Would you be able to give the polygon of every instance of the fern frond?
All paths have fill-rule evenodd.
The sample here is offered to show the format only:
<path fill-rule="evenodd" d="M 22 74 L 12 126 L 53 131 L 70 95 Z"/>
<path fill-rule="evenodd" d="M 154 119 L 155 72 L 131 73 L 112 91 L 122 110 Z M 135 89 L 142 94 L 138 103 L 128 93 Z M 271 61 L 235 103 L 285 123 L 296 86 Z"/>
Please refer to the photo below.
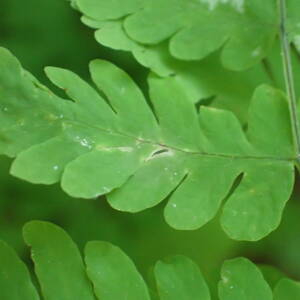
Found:
<path fill-rule="evenodd" d="M 276 286 L 274 292 L 274 300 L 292 300 L 300 298 L 300 283 L 298 283 L 294 281 L 287 278 L 283 278 Z"/>
<path fill-rule="evenodd" d="M 129 257 L 119 248 L 109 243 L 100 241 L 92 241 L 86 245 L 84 253 L 84 262 L 77 247 L 68 235 L 59 227 L 51 223 L 39 221 L 31 221 L 24 226 L 23 233 L 26 244 L 31 247 L 31 255 L 35 268 L 35 274 L 39 283 L 43 299 L 56 300 L 93 300 L 97 299 L 106 300 L 150 300 L 149 290 L 144 280 Z M 153 270 L 154 274 L 156 287 L 151 289 L 152 295 L 161 300 L 211 300 L 210 292 L 203 276 L 197 265 L 187 257 L 181 256 L 174 256 L 157 262 Z M 237 258 L 224 262 L 221 272 L 221 279 L 219 283 L 219 300 L 226 300 L 246 299 L 253 300 L 261 299 L 268 300 L 273 300 L 272 291 L 258 267 L 245 258 Z M 24 263 L 19 259 L 14 250 L 4 243 L 0 241 L 0 280 L 1 300 L 27 300 L 40 299 L 37 291 L 32 282 L 28 271 Z M 293 300 L 300 296 L 300 283 L 284 278 L 279 280 L 275 287 L 274 300 Z"/>
<path fill-rule="evenodd" d="M 152 47 L 166 41 L 168 45 L 169 52 L 172 57 L 182 60 L 200 60 L 222 47 L 221 58 L 224 67 L 234 70 L 242 70 L 252 66 L 264 58 L 272 47 L 279 30 L 279 19 L 275 1 L 271 0 L 262 1 L 232 0 L 221 1 L 217 0 L 212 1 L 206 0 L 197 1 L 189 0 L 147 0 L 137 1 L 127 0 L 123 1 L 93 0 L 75 0 L 79 9 L 84 15 L 83 22 L 92 27 L 101 29 L 95 34 L 103 43 L 124 50 L 134 48 L 138 49 L 138 44 Z M 288 21 L 291 40 L 299 47 L 299 0 L 288 0 Z M 109 36 L 108 31 L 115 34 Z"/>
<path fill-rule="evenodd" d="M 260 1 L 209 1 L 205 0 L 197 1 L 190 0 L 186 1 L 180 0 L 121 1 L 95 0 L 77 0 L 78 7 L 89 19 L 112 23 L 121 21 L 126 33 L 132 40 L 145 45 L 156 45 L 168 39 L 170 53 L 173 57 L 183 60 L 197 60 L 202 59 L 223 46 L 221 57 L 223 64 L 228 68 L 235 70 L 245 69 L 260 61 L 271 48 L 277 34 L 279 24 L 277 15 L 276 2 L 272 0 Z"/>
<path fill-rule="evenodd" d="M 121 211 L 136 212 L 155 206 L 170 195 L 165 211 L 165 219 L 173 228 L 188 230 L 201 227 L 216 215 L 224 198 L 228 197 L 221 219 L 222 226 L 232 238 L 242 240 L 257 240 L 268 234 L 278 226 L 284 206 L 292 191 L 294 179 L 294 162 L 296 156 L 292 142 L 287 101 L 283 93 L 268 86 L 260 86 L 254 94 L 249 111 L 248 131 L 244 133 L 240 124 L 233 114 L 227 111 L 202 106 L 198 114 L 192 102 L 186 101 L 186 93 L 173 78 L 162 79 L 152 75 L 149 79 L 150 96 L 155 114 L 150 109 L 141 91 L 125 73 L 109 62 L 98 60 L 93 61 L 90 66 L 91 76 L 98 90 L 90 86 L 71 71 L 55 68 L 47 68 L 46 73 L 53 83 L 62 88 L 73 101 L 59 98 L 39 83 L 27 72 L 23 70 L 18 62 L 7 50 L 1 49 L 0 58 L 0 95 L 1 112 L 0 147 L 1 153 L 16 158 L 11 167 L 11 174 L 34 183 L 50 184 L 60 181 L 63 189 L 73 197 L 94 198 L 106 194 L 111 206 Z M 237 188 L 229 194 L 234 182 L 241 173 L 243 178 Z"/>
<path fill-rule="evenodd" d="M 95 36 L 99 43 L 114 49 L 130 51 L 138 62 L 163 77 L 176 75 L 177 82 L 185 88 L 189 99 L 193 102 L 213 96 L 213 106 L 228 109 L 236 113 L 243 122 L 247 121 L 248 100 L 255 89 L 259 84 L 272 84 L 279 88 L 283 88 L 280 52 L 277 36 L 279 32 L 279 18 L 277 14 L 276 1 L 271 0 L 265 1 L 194 1 L 170 0 L 158 1 L 154 0 L 133 2 L 128 0 L 113 2 L 105 0 L 98 1 L 88 0 L 76 0 L 80 11 L 83 13 L 82 21 L 87 25 L 96 29 Z M 289 36 L 299 48 L 299 25 L 300 21 L 298 12 L 300 8 L 297 0 L 290 0 L 288 4 L 288 11 Z M 300 71 L 295 67 L 296 80 L 300 80 Z M 295 65 L 300 62 L 295 52 L 293 57 Z M 237 73 L 227 68 L 242 71 Z M 222 62 L 219 60 L 220 53 Z"/>

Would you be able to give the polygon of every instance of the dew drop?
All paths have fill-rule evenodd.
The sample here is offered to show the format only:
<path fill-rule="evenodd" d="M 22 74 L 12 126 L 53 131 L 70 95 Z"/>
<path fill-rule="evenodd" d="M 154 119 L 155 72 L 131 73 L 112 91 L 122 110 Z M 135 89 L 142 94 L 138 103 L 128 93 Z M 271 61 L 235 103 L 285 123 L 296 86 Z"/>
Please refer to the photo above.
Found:
<path fill-rule="evenodd" d="M 93 148 L 92 147 L 91 143 L 85 138 L 83 138 L 81 139 L 78 135 L 77 137 L 76 135 L 75 140 L 79 142 L 81 146 L 85 147 L 89 149 Z"/>
<path fill-rule="evenodd" d="M 261 53 L 261 47 L 257 47 L 257 48 L 253 50 L 251 54 L 253 56 L 251 57 L 256 57 L 260 55 Z"/>

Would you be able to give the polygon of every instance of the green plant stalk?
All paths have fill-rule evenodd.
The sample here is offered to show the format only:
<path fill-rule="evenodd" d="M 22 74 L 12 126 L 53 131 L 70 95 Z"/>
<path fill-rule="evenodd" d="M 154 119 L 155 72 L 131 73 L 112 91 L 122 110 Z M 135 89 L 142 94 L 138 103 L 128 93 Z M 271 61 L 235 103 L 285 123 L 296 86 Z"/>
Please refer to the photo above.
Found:
<path fill-rule="evenodd" d="M 284 74 L 287 96 L 288 96 L 289 108 L 291 120 L 291 124 L 293 135 L 293 139 L 295 147 L 296 155 L 296 163 L 299 170 L 300 164 L 300 132 L 299 121 L 297 111 L 297 101 L 294 84 L 294 79 L 292 67 L 291 56 L 290 42 L 288 38 L 288 34 L 286 28 L 286 0 L 278 0 L 278 7 L 280 18 L 280 37 L 281 41 L 282 55 Z"/>

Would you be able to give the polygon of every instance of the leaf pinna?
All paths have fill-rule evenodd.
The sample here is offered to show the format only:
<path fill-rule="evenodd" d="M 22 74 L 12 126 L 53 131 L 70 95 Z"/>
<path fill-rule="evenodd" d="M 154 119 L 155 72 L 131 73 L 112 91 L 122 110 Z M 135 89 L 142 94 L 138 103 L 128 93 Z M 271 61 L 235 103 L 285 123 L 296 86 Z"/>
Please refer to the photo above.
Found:
<path fill-rule="evenodd" d="M 150 295 L 148 286 L 132 261 L 121 249 L 107 242 L 99 241 L 88 242 L 85 248 L 83 259 L 76 245 L 64 230 L 51 223 L 39 221 L 32 221 L 24 225 L 23 236 L 26 244 L 31 247 L 31 257 L 34 263 L 36 275 L 43 299 L 52 300 L 97 300 L 149 300 L 153 298 L 163 300 L 211 300 L 210 291 L 202 274 L 197 265 L 187 257 L 178 255 L 156 262 L 153 271 L 155 280 Z M 300 292 L 300 283 L 284 277 L 275 284 L 274 297 L 271 288 L 264 278 L 259 268 L 246 258 L 237 258 L 225 261 L 221 270 L 221 279 L 218 287 L 220 300 L 255 300 L 259 299 L 270 300 L 296 300 Z M 0 240 L 0 280 L 1 300 L 39 300 L 40 296 L 32 282 L 26 266 L 18 257 L 13 249 Z"/>
<path fill-rule="evenodd" d="M 277 66 L 281 59 L 278 48 L 281 23 L 279 10 L 276 6 L 276 0 L 163 0 L 141 0 L 137 1 L 123 0 L 112 1 L 108 0 L 76 0 L 77 8 L 83 15 L 82 22 L 95 30 L 95 38 L 100 44 L 113 49 L 131 52 L 137 61 L 161 77 L 176 76 L 177 82 L 185 88 L 189 100 L 193 102 L 212 97 L 212 106 L 227 109 L 234 111 L 243 122 L 247 121 L 248 99 L 259 84 L 271 84 L 281 89 L 285 86 L 282 81 L 282 70 Z M 293 44 L 294 49 L 292 57 L 294 66 L 299 64 L 298 56 L 300 49 L 300 20 L 299 15 L 300 5 L 298 0 L 287 0 L 287 33 Z M 300 72 L 295 68 L 297 81 L 300 77 Z"/>
<path fill-rule="evenodd" d="M 249 67 L 261 60 L 271 48 L 276 36 L 278 23 L 276 6 L 274 0 L 258 1 L 230 0 L 226 1 L 190 0 L 162 0 L 123 1 L 93 0 L 76 0 L 78 7 L 87 18 L 94 20 L 95 27 L 100 27 L 99 37 L 101 40 L 101 28 L 110 26 L 106 23 L 122 22 L 126 34 L 132 41 L 146 45 L 156 45 L 167 40 L 170 54 L 177 59 L 186 60 L 200 60 L 222 47 L 221 59 L 224 65 L 230 69 L 241 70 Z M 112 43 L 113 36 L 109 39 L 108 35 L 103 36 L 104 43 Z"/>
<path fill-rule="evenodd" d="M 278 33 L 279 19 L 276 1 L 270 0 L 261 1 L 257 0 L 165 0 L 135 0 L 125 1 L 119 0 L 115 1 L 103 0 L 75 0 L 77 7 L 83 14 L 83 22 L 89 26 L 98 29 L 96 36 L 98 41 L 113 48 L 132 51 L 140 58 L 143 54 L 138 52 L 139 44 L 151 49 L 150 53 L 159 51 L 157 46 L 167 42 L 169 54 L 176 59 L 189 61 L 202 59 L 220 48 L 222 64 L 227 68 L 235 70 L 243 70 L 252 66 L 264 58 L 272 47 Z M 288 0 L 289 17 L 288 21 L 290 35 L 296 46 L 299 35 L 299 2 L 295 0 Z"/>
<path fill-rule="evenodd" d="M 36 81 L 6 49 L 0 49 L 0 74 L 1 134 L 0 152 L 15 158 L 11 168 L 11 174 L 34 183 L 51 184 L 60 181 L 63 189 L 73 197 L 94 198 L 106 194 L 111 206 L 121 211 L 138 212 L 154 206 L 169 197 L 164 213 L 167 222 L 176 229 L 189 230 L 201 227 L 215 216 L 226 197 L 220 223 L 231 238 L 242 240 L 259 240 L 278 226 L 285 204 L 293 190 L 295 153 L 292 141 L 287 101 L 283 93 L 269 86 L 260 86 L 255 92 L 250 106 L 247 133 L 243 131 L 239 122 L 231 112 L 202 106 L 198 112 L 193 104 L 185 99 L 186 93 L 173 78 L 160 78 L 154 75 L 149 76 L 150 98 L 154 108 L 154 115 L 141 91 L 126 73 L 107 61 L 95 60 L 90 65 L 91 76 L 96 87 L 92 87 L 70 71 L 51 67 L 46 69 L 46 73 L 53 83 L 63 89 L 72 101 L 60 98 Z M 241 180 L 237 187 L 232 191 L 233 184 L 240 174 Z"/>

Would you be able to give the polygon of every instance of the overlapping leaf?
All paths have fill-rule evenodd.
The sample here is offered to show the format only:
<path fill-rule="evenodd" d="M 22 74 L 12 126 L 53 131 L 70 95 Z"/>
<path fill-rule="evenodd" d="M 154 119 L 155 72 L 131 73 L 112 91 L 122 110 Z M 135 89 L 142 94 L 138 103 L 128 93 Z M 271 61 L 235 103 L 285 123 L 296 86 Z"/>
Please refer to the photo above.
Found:
<path fill-rule="evenodd" d="M 182 86 L 187 92 L 187 98 L 192 102 L 196 102 L 202 99 L 213 97 L 213 104 L 216 106 L 229 108 L 235 112 L 238 112 L 241 119 L 244 120 L 249 103 L 244 99 L 249 99 L 255 88 L 262 83 L 271 83 L 273 80 L 266 71 L 264 65 L 257 65 L 250 69 L 243 72 L 236 72 L 225 69 L 218 60 L 218 53 L 211 55 L 205 59 L 200 61 L 181 61 L 171 56 L 168 51 L 168 47 L 166 41 L 156 46 L 144 46 L 128 39 L 125 33 L 121 23 L 118 21 L 104 25 L 96 33 L 96 38 L 98 42 L 106 46 L 116 49 L 131 51 L 139 63 L 150 69 L 158 75 L 163 77 L 174 76 L 178 84 Z"/>
<path fill-rule="evenodd" d="M 279 54 L 278 42 L 274 42 L 279 30 L 279 19 L 275 1 L 222 0 L 202 1 L 187 0 L 114 1 L 76 0 L 77 7 L 84 15 L 82 19 L 85 24 L 97 30 L 95 35 L 98 42 L 113 49 L 130 51 L 140 64 L 144 65 L 160 76 L 176 76 L 177 82 L 185 88 L 189 99 L 193 102 L 213 96 L 212 106 L 229 109 L 235 112 L 241 120 L 245 123 L 250 96 L 258 85 L 265 83 L 273 83 L 279 88 L 283 88 L 281 61 Z M 300 9 L 298 0 L 288 0 L 288 31 L 295 45 L 299 45 L 299 13 Z M 232 72 L 227 68 L 243 70 L 243 72 Z M 297 54 L 293 63 L 298 64 Z M 300 77 L 300 72 L 296 72 L 296 78 Z M 219 60 L 220 52 L 223 66 Z M 263 63 L 255 64 L 263 59 Z"/>
<path fill-rule="evenodd" d="M 300 283 L 286 278 L 283 278 L 276 286 L 274 292 L 274 300 L 292 300 L 300 298 Z"/>
<path fill-rule="evenodd" d="M 85 266 L 77 247 L 67 234 L 59 227 L 50 223 L 38 221 L 33 221 L 24 226 L 23 235 L 27 245 L 31 247 L 31 254 L 34 262 L 36 275 L 40 286 L 43 299 L 80 300 L 92 299 L 111 300 L 151 300 L 147 285 L 131 260 L 121 249 L 107 242 L 94 241 L 87 244 L 84 252 Z M 157 262 L 154 268 L 155 287 L 151 289 L 151 295 L 156 296 L 155 299 L 168 300 L 211 300 L 210 292 L 203 276 L 197 265 L 187 257 L 181 256 L 175 256 Z M 255 300 L 260 299 L 269 300 L 273 299 L 272 291 L 258 268 L 251 262 L 243 257 L 224 262 L 221 272 L 221 279 L 219 283 L 219 300 Z M 29 273 L 24 263 L 19 259 L 14 251 L 3 242 L 0 242 L 0 283 L 2 300 L 31 300 L 40 298 L 30 278 Z M 300 291 L 299 283 L 283 277 L 276 285 L 274 293 L 275 300 L 298 299 Z"/>
<path fill-rule="evenodd" d="M 135 0 L 117 1 L 77 0 L 77 4 L 80 10 L 97 24 L 101 26 L 112 20 L 121 20 L 123 28 L 132 40 L 145 45 L 156 45 L 168 39 L 168 48 L 173 57 L 184 60 L 199 60 L 223 46 L 221 57 L 223 63 L 227 68 L 238 70 L 244 69 L 260 61 L 270 49 L 278 31 L 278 22 L 276 2 L 272 0 L 263 1 L 247 1 L 241 0 L 211 1 L 203 0 L 199 1 L 191 0 Z M 109 38 L 116 43 L 116 35 Z"/>
<path fill-rule="evenodd" d="M 119 49 L 127 50 L 131 47 L 139 44 L 149 46 L 157 45 L 167 40 L 169 53 L 175 58 L 183 60 L 198 60 L 221 48 L 221 58 L 223 65 L 230 69 L 241 70 L 253 65 L 265 57 L 272 46 L 279 29 L 279 20 L 277 2 L 273 0 L 260 1 L 236 0 L 129 0 L 122 1 L 118 0 L 114 1 L 102 0 L 76 0 L 77 7 L 84 15 L 83 21 L 93 27 L 103 30 L 103 34 L 99 32 L 98 36 L 103 43 Z M 287 0 L 288 18 L 288 29 L 292 39 L 297 45 L 299 30 L 299 0 Z"/>
<path fill-rule="evenodd" d="M 294 149 L 292 143 L 288 107 L 286 99 L 282 93 L 267 86 L 262 86 L 256 90 L 251 103 L 247 134 L 244 133 L 237 119 L 228 111 L 202 107 L 198 114 L 192 102 L 186 101 L 186 93 L 173 78 L 162 79 L 155 76 L 149 77 L 150 97 L 155 111 L 154 115 L 140 90 L 125 73 L 107 61 L 95 60 L 90 65 L 91 75 L 98 91 L 69 71 L 56 68 L 47 68 L 46 72 L 51 80 L 65 91 L 73 101 L 61 99 L 39 84 L 33 77 L 23 70 L 17 61 L 8 51 L 1 49 L 0 59 L 0 97 L 1 113 L 0 148 L 2 153 L 16 158 L 11 168 L 11 174 L 35 183 L 51 184 L 60 181 L 63 189 L 73 197 L 93 198 L 106 194 L 111 206 L 121 211 L 137 212 L 154 206 L 169 196 L 169 200 L 165 208 L 165 219 L 174 228 L 187 230 L 199 228 L 214 217 L 222 204 L 223 199 L 228 198 L 224 206 L 221 221 L 223 228 L 232 238 L 242 240 L 255 240 L 260 239 L 278 226 L 284 206 L 292 191 L 294 178 Z M 243 175 L 237 188 L 230 193 L 234 182 L 239 175 Z"/>

